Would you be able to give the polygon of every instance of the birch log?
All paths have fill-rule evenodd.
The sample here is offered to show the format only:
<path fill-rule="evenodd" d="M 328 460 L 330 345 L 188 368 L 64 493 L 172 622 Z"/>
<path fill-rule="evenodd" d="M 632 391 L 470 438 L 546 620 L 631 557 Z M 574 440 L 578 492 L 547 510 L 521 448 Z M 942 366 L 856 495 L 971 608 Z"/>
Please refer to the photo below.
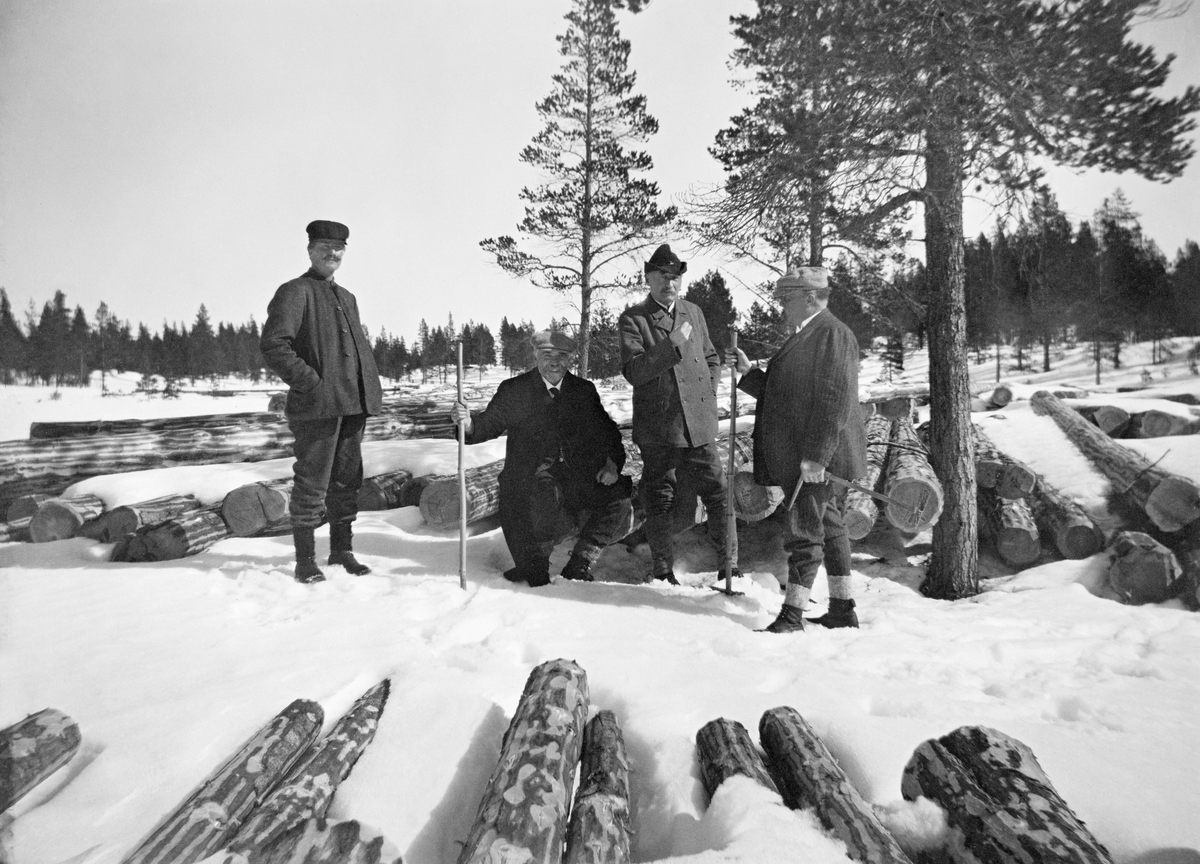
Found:
<path fill-rule="evenodd" d="M 630 818 L 629 768 L 621 729 L 614 712 L 602 709 L 589 721 L 584 731 L 579 787 L 572 810 L 568 829 L 565 864 L 627 864 L 630 860 Z"/>
<path fill-rule="evenodd" d="M 45 708 L 0 731 L 0 814 L 7 809 L 71 759 L 81 745 L 81 735 L 78 726 L 69 716 L 55 709 Z"/>
<path fill-rule="evenodd" d="M 324 711 L 316 702 L 295 700 L 260 730 L 225 763 L 212 774 L 134 850 L 123 860 L 123 864 L 190 864 L 216 853 L 232 837 L 256 803 L 262 799 L 320 734 Z"/>
<path fill-rule="evenodd" d="M 89 494 L 84 495 L 49 499 L 41 504 L 29 523 L 29 531 L 31 540 L 36 543 L 47 542 L 74 537 L 86 522 L 99 516 L 105 511 L 105 504 L 99 497 Z"/>
<path fill-rule="evenodd" d="M 1022 499 L 1002 499 L 992 490 L 980 488 L 977 499 L 981 517 L 980 522 L 981 531 L 991 542 L 1002 559 L 1013 566 L 1024 567 L 1036 561 L 1041 553 L 1040 536 L 1031 510 Z"/>
<path fill-rule="evenodd" d="M 360 511 L 371 511 L 388 510 L 410 505 L 401 503 L 401 491 L 406 483 L 412 479 L 412 472 L 405 470 L 399 470 L 378 475 L 365 479 L 357 495 L 357 506 Z M 414 503 L 419 504 L 419 499 Z"/>
<path fill-rule="evenodd" d="M 867 454 L 868 473 L 860 484 L 871 489 L 877 488 L 887 460 L 889 450 L 888 445 L 891 436 L 892 420 L 886 416 L 874 415 L 866 422 Z M 844 523 L 851 540 L 858 540 L 870 533 L 878 518 L 879 510 L 875 499 L 859 490 L 850 489 L 846 496 Z"/>
<path fill-rule="evenodd" d="M 759 723 L 759 736 L 768 758 L 768 765 L 786 805 L 793 810 L 813 808 L 822 825 L 845 843 L 851 859 L 869 864 L 911 864 L 896 841 L 878 819 L 869 803 L 864 800 L 817 734 L 798 712 L 789 707 L 779 707 L 765 712 Z"/>
<path fill-rule="evenodd" d="M 1103 543 L 1103 535 L 1082 507 L 1039 476 L 1032 495 L 1028 500 L 1040 533 L 1053 539 L 1056 547 L 1065 559 L 1080 559 L 1088 557 L 1100 551 Z"/>
<path fill-rule="evenodd" d="M 1162 602 L 1174 596 L 1181 589 L 1182 568 L 1172 551 L 1145 533 L 1130 531 L 1116 533 L 1110 546 L 1112 558 L 1108 574 L 1110 584 L 1126 604 L 1134 605 Z"/>
<path fill-rule="evenodd" d="M 996 862 L 1034 864 L 1113 864 L 1108 851 L 1096 840 L 1055 789 L 1028 746 L 991 728 L 965 726 L 939 739 L 926 741 L 917 748 L 904 770 L 901 789 L 904 798 L 911 801 L 921 795 L 937 803 L 946 811 L 949 826 L 948 851 L 955 864 L 992 864 Z"/>
<path fill-rule="evenodd" d="M 1049 415 L 1083 454 L 1110 480 L 1116 493 L 1125 496 L 1146 513 L 1159 529 L 1168 532 L 1175 532 L 1200 519 L 1200 487 L 1189 479 L 1164 471 L 1133 451 L 1113 441 L 1049 393 L 1041 391 L 1030 400 L 1035 412 Z"/>
<path fill-rule="evenodd" d="M 466 518 L 468 523 L 499 513 L 499 489 L 498 478 L 504 466 L 504 460 L 499 460 L 466 471 L 466 489 L 467 499 Z M 457 477 L 439 477 L 432 480 L 421 493 L 419 508 L 426 523 L 436 527 L 449 527 L 459 524 L 459 487 Z"/>
<path fill-rule="evenodd" d="M 232 535 L 238 537 L 249 537 L 290 529 L 289 505 L 293 484 L 293 477 L 287 477 L 269 481 L 246 484 L 228 492 L 220 505 L 220 512 Z"/>
<path fill-rule="evenodd" d="M 589 701 L 586 672 L 574 662 L 560 659 L 544 663 L 532 670 L 515 713 L 502 742 L 500 758 L 486 788 L 471 830 L 457 864 L 488 864 L 499 861 L 519 861 L 528 864 L 557 864 L 561 861 L 571 795 Z"/>
<path fill-rule="evenodd" d="M 918 533 L 932 526 L 940 516 L 943 504 L 943 491 L 910 421 L 905 417 L 894 422 L 892 429 L 892 447 L 886 469 L 883 493 L 908 505 L 911 511 L 892 504 L 885 505 L 884 516 L 893 526 L 907 532 Z"/>
<path fill-rule="evenodd" d="M 170 495 L 142 502 L 116 507 L 101 514 L 95 519 L 84 524 L 79 531 L 79 535 L 106 543 L 117 542 L 140 529 L 178 518 L 203 506 L 199 500 L 190 495 Z"/>
<path fill-rule="evenodd" d="M 230 536 L 229 530 L 221 516 L 214 509 L 207 508 L 187 513 L 175 519 L 141 529 L 118 543 L 114 548 L 110 561 L 116 562 L 149 562 L 175 560 L 197 554 L 209 548 L 217 542 Z"/>
<path fill-rule="evenodd" d="M 701 779 L 710 800 L 720 785 L 732 776 L 739 775 L 749 777 L 774 792 L 778 791 L 762 759 L 744 726 L 739 722 L 723 718 L 718 718 L 704 725 L 696 734 L 696 739 Z"/>

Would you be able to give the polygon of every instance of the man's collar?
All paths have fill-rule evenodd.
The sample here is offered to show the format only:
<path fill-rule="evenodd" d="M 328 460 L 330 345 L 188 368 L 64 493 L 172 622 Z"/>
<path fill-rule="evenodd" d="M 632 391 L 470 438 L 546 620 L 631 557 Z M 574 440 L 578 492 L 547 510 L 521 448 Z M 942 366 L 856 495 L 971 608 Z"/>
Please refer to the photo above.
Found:
<path fill-rule="evenodd" d="M 304 275 L 309 278 L 330 283 L 331 284 L 336 284 L 333 275 L 326 277 L 314 267 L 310 267 L 308 271 Z"/>
<path fill-rule="evenodd" d="M 561 391 L 566 380 L 566 376 L 565 374 L 558 384 L 553 384 L 550 382 L 543 376 L 541 376 L 539 371 L 539 375 L 548 392 L 552 388 L 557 388 Z"/>
<path fill-rule="evenodd" d="M 816 317 L 822 313 L 825 309 L 820 309 L 820 310 L 807 318 L 803 320 L 797 329 L 797 333 L 801 330 L 807 325 Z"/>
<path fill-rule="evenodd" d="M 649 300 L 654 306 L 668 314 L 673 314 L 676 304 L 675 302 L 672 302 L 669 307 L 662 304 L 650 293 Z"/>

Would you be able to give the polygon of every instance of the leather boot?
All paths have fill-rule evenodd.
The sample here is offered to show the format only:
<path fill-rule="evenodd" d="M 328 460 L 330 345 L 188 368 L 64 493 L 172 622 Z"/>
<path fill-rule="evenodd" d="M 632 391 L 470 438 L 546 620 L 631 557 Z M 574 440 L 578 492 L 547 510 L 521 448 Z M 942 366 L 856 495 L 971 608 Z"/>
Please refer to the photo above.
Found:
<path fill-rule="evenodd" d="M 855 601 L 851 599 L 842 599 L 830 598 L 827 614 L 815 618 L 807 619 L 809 623 L 817 624 L 830 629 L 841 628 L 858 628 L 859 624 L 855 610 Z"/>
<path fill-rule="evenodd" d="M 296 563 L 294 577 L 297 582 L 307 584 L 325 581 L 325 577 L 315 561 L 315 546 L 314 529 L 310 527 L 298 527 L 293 529 L 293 537 L 295 549 Z"/>
<path fill-rule="evenodd" d="M 764 629 L 756 632 L 782 633 L 799 632 L 804 630 L 804 618 L 800 607 L 789 605 L 785 603 L 781 607 L 780 611 L 776 619 Z"/>
<path fill-rule="evenodd" d="M 370 568 L 357 560 L 351 551 L 352 545 L 352 533 L 351 522 L 337 522 L 330 525 L 330 554 L 328 558 L 328 565 L 339 565 L 352 575 L 357 576 L 364 575 L 370 572 Z"/>
<path fill-rule="evenodd" d="M 590 564 L 588 560 L 581 555 L 572 555 L 561 572 L 563 579 L 589 582 L 594 581 L 590 573 Z"/>

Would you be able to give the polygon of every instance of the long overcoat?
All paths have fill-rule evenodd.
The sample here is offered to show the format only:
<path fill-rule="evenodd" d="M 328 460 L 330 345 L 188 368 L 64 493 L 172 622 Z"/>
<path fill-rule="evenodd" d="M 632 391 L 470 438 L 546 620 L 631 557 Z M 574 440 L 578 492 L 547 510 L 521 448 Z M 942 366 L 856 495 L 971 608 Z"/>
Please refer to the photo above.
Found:
<path fill-rule="evenodd" d="M 280 286 L 268 306 L 268 315 L 262 331 L 260 345 L 266 363 L 289 387 L 285 413 L 290 420 L 310 420 L 362 414 L 380 414 L 382 407 L 382 392 L 375 360 L 359 318 L 356 300 L 351 293 L 331 280 L 325 280 L 317 270 L 311 268 L 307 273 Z"/>
<path fill-rule="evenodd" d="M 718 421 L 716 389 L 721 368 L 720 359 L 711 341 L 703 313 L 696 305 L 681 299 L 676 300 L 673 314 L 668 312 L 649 295 L 644 301 L 625 310 L 619 318 L 622 372 L 633 388 L 633 441 L 641 446 L 698 447 L 715 441 Z M 685 321 L 691 322 L 692 332 L 688 340 L 678 348 L 671 343 L 669 335 Z"/>
<path fill-rule="evenodd" d="M 858 396 L 859 345 L 852 331 L 825 308 L 788 340 L 771 359 L 766 370 L 751 369 L 737 386 L 757 399 L 753 436 L 755 481 L 760 484 L 781 486 L 789 496 L 801 473 L 801 462 L 805 459 L 824 466 L 832 474 L 850 481 L 866 475 L 866 438 Z"/>

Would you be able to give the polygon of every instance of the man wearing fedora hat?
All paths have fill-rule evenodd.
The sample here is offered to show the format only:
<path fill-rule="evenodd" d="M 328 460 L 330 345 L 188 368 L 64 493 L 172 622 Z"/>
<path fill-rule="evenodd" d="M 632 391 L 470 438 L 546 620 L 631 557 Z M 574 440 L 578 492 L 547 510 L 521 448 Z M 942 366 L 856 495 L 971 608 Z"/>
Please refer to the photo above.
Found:
<path fill-rule="evenodd" d="M 280 286 L 271 301 L 261 336 L 261 348 L 267 365 L 289 386 L 285 414 L 294 437 L 294 482 L 289 506 L 296 558 L 295 579 L 306 584 L 325 579 L 315 560 L 315 529 L 327 516 L 330 526 L 329 565 L 339 565 L 356 576 L 370 571 L 353 556 L 351 526 L 357 514 L 356 498 L 363 476 L 361 445 L 367 416 L 382 410 L 381 384 L 372 351 L 360 321 L 355 297 L 332 278 L 340 266 L 348 238 L 348 227 L 338 222 L 315 220 L 306 227 L 311 267 L 305 274 Z"/>
<path fill-rule="evenodd" d="M 830 292 L 827 270 L 820 267 L 795 267 L 777 281 L 774 291 L 789 323 L 797 328 L 770 360 L 766 370 L 751 369 L 747 356 L 739 349 L 733 362 L 743 376 L 737 386 L 757 399 L 754 433 L 754 480 L 760 484 L 781 486 L 789 498 L 799 485 L 793 505 L 786 513 L 785 548 L 788 554 L 788 581 L 785 600 L 778 617 L 765 630 L 780 633 L 804 630 L 803 612 L 821 562 L 825 564 L 831 598 L 828 613 L 812 621 L 827 627 L 858 627 L 851 587 L 850 544 L 843 521 L 844 491 L 826 479 L 826 472 L 850 481 L 866 474 L 866 438 L 858 401 L 859 346 L 853 332 L 827 309 Z"/>
<path fill-rule="evenodd" d="M 626 459 L 619 428 L 605 410 L 592 383 L 567 371 L 576 349 L 575 341 L 560 331 L 545 330 L 530 337 L 536 353 L 536 367 L 501 383 L 484 411 L 472 418 L 467 406 L 456 402 L 451 413 L 456 424 L 464 425 L 468 445 L 507 435 L 504 467 L 499 477 L 500 521 L 515 566 L 504 573 L 506 579 L 536 587 L 549 584 L 549 557 L 556 543 L 578 528 L 577 542 L 561 574 L 566 579 L 592 581 L 591 568 L 606 546 L 628 533 L 632 524 L 631 479 L 619 473 Z"/>
<path fill-rule="evenodd" d="M 721 570 L 729 563 L 737 576 L 737 536 L 730 539 L 731 561 L 725 562 L 727 532 L 726 479 L 715 444 L 718 422 L 716 390 L 722 362 L 709 337 L 705 317 L 698 306 L 680 298 L 682 277 L 688 266 L 664 243 L 643 266 L 650 296 L 623 312 L 619 320 L 623 374 L 633 387 L 633 439 L 644 457 L 640 494 L 646 517 L 645 529 L 652 556 L 652 577 L 675 585 L 672 512 L 678 489 L 685 484 L 700 495 L 707 513 L 709 537 L 721 552 Z"/>

